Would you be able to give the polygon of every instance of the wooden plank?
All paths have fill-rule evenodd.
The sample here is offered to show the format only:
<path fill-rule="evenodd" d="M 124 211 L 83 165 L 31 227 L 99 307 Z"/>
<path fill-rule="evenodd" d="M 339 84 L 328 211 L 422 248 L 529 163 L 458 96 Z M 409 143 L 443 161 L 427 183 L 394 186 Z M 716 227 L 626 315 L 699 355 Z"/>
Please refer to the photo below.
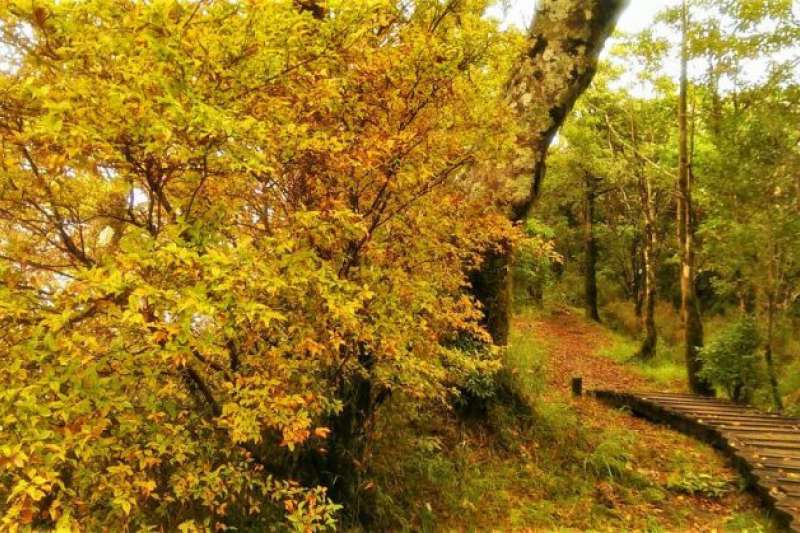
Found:
<path fill-rule="evenodd" d="M 778 461 L 771 461 L 769 460 L 765 461 L 754 459 L 752 464 L 754 468 L 767 468 L 779 471 L 792 472 L 796 472 L 800 475 L 800 460 L 789 464 Z"/>
<path fill-rule="evenodd" d="M 800 426 L 792 424 L 785 424 L 775 421 L 766 422 L 752 421 L 723 420 L 707 419 L 702 419 L 698 422 L 710 424 L 723 429 L 757 429 L 766 430 L 775 429 L 783 431 L 783 430 L 800 431 Z"/>
<path fill-rule="evenodd" d="M 719 426 L 716 428 L 728 435 L 745 441 L 756 440 L 767 440 L 779 442 L 796 442 L 800 445 L 800 431 L 791 430 L 757 429 L 751 430 L 735 428 L 724 428 Z"/>
<path fill-rule="evenodd" d="M 722 424 L 710 424 L 719 430 L 724 432 L 728 432 L 745 435 L 752 434 L 766 433 L 782 435 L 796 435 L 800 434 L 800 430 L 790 427 L 784 427 L 772 425 L 768 426 L 764 425 L 740 424 L 742 425 Z"/>
<path fill-rule="evenodd" d="M 765 484 L 783 491 L 792 491 L 800 494 L 800 479 L 786 476 L 779 472 L 767 469 L 753 469 L 753 473 L 764 479 Z"/>
<path fill-rule="evenodd" d="M 764 459 L 784 459 L 782 460 L 790 459 L 795 460 L 800 459 L 800 452 L 796 450 L 783 451 L 781 450 L 762 450 L 748 449 L 745 447 L 741 450 L 750 456 L 750 457 Z"/>
<path fill-rule="evenodd" d="M 785 417 L 774 413 L 766 413 L 751 407 L 741 405 L 726 401 L 711 401 L 703 399 L 699 400 L 691 400 L 679 398 L 661 398 L 650 396 L 642 396 L 641 399 L 657 402 L 663 405 L 668 405 L 686 409 L 705 408 L 712 410 L 720 410 L 740 414 L 756 415 L 763 418 L 774 419 L 793 422 L 800 425 L 800 418 Z"/>
<path fill-rule="evenodd" d="M 641 397 L 642 399 L 660 402 L 665 404 L 670 403 L 670 404 L 699 405 L 719 407 L 729 407 L 742 409 L 743 407 L 734 403 L 725 401 L 711 400 L 696 398 L 657 397 L 645 395 Z"/>
<path fill-rule="evenodd" d="M 791 433 L 800 433 L 800 429 L 796 429 L 790 426 L 762 426 L 758 425 L 754 426 L 750 425 L 745 425 L 735 426 L 727 424 L 715 424 L 709 423 L 703 420 L 699 420 L 698 423 L 708 425 L 709 427 L 713 427 L 719 431 L 726 431 L 743 434 L 772 433 L 789 435 Z"/>
<path fill-rule="evenodd" d="M 656 402 L 661 405 L 672 409 L 678 411 L 689 413 L 696 413 L 712 415 L 727 415 L 740 416 L 744 415 L 757 416 L 762 416 L 756 411 L 747 411 L 738 409 L 734 407 L 724 406 L 715 406 L 691 404 L 683 404 L 663 402 Z"/>
<path fill-rule="evenodd" d="M 710 414 L 705 418 L 709 420 L 748 422 L 770 424 L 775 424 L 800 427 L 800 425 L 792 419 L 784 419 L 780 417 L 773 417 L 765 415 L 749 415 L 741 413 L 735 413 L 731 414 Z"/>
<path fill-rule="evenodd" d="M 659 406 L 687 415 L 691 415 L 700 418 L 706 417 L 708 418 L 718 416 L 734 416 L 742 420 L 752 420 L 760 415 L 753 413 L 740 412 L 734 409 L 722 408 L 718 408 L 681 406 L 677 406 L 669 404 L 662 404 L 658 402 Z M 765 422 L 771 421 L 767 419 Z"/>
<path fill-rule="evenodd" d="M 731 444 L 735 444 L 737 448 L 752 447 L 765 452 L 773 450 L 800 450 L 800 444 L 793 442 L 786 442 L 756 439 L 749 439 L 746 441 L 731 440 Z"/>
<path fill-rule="evenodd" d="M 703 397 L 695 395 L 680 395 L 664 393 L 657 394 L 647 393 L 642 394 L 637 394 L 637 396 L 646 399 L 652 399 L 660 401 L 679 401 L 697 403 L 720 404 L 741 407 L 747 407 L 729 400 L 713 397 Z"/>

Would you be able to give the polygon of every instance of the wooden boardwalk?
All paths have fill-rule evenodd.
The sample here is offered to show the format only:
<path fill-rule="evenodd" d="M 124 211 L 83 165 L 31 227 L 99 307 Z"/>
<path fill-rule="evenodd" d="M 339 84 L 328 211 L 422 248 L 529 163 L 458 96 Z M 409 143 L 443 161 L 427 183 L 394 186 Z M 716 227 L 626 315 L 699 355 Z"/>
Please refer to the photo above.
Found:
<path fill-rule="evenodd" d="M 688 394 L 666 393 L 630 393 L 614 391 L 595 390 L 588 393 L 604 402 L 618 407 L 627 406 L 636 414 L 656 422 L 665 423 L 680 431 L 709 443 L 726 453 L 760 497 L 792 531 L 800 532 L 800 419 L 766 413 L 722 399 L 708 398 Z"/>

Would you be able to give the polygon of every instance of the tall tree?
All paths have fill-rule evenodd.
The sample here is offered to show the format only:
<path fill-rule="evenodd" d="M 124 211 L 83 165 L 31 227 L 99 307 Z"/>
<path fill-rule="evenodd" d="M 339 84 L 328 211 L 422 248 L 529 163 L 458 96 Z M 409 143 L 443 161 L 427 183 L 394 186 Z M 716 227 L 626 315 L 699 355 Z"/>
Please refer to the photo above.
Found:
<path fill-rule="evenodd" d="M 679 165 L 677 205 L 677 226 L 680 255 L 681 318 L 684 325 L 684 341 L 685 357 L 689 387 L 695 393 L 706 395 L 713 395 L 713 390 L 709 382 L 698 375 L 702 368 L 699 352 L 703 345 L 703 327 L 696 290 L 695 281 L 694 218 L 692 200 L 692 175 L 689 157 L 688 103 L 688 9 L 686 0 L 683 0 L 681 11 L 681 45 L 680 60 L 681 64 L 678 112 L 679 132 Z"/>
<path fill-rule="evenodd" d="M 508 86 L 508 96 L 523 124 L 521 143 L 527 151 L 521 159 L 525 163 L 512 171 L 521 181 L 518 194 L 509 205 L 509 216 L 514 223 L 526 219 L 539 194 L 546 167 L 546 156 L 551 142 L 579 97 L 590 84 L 596 71 L 598 57 L 607 38 L 614 29 L 618 16 L 627 4 L 627 0 L 540 0 L 533 23 L 527 36 L 526 49 L 515 65 Z M 508 339 L 511 296 L 509 268 L 511 249 L 507 246 L 490 251 L 485 257 L 481 268 L 472 278 L 475 295 L 483 304 L 487 328 L 496 344 L 505 345 Z"/>
<path fill-rule="evenodd" d="M 596 200 L 599 194 L 598 189 L 599 178 L 587 171 L 583 176 L 584 200 L 583 232 L 584 246 L 584 302 L 585 314 L 588 319 L 599 322 L 597 275 L 598 245 L 594 227 L 596 206 Z"/>
<path fill-rule="evenodd" d="M 644 325 L 645 335 L 637 355 L 638 358 L 646 360 L 655 357 L 658 339 L 655 321 L 656 283 L 656 253 L 658 245 L 656 211 L 653 196 L 652 182 L 638 151 L 638 133 L 635 121 L 632 119 L 631 135 L 635 160 L 635 166 L 634 171 L 636 175 L 643 221 L 642 255 L 643 287 L 642 324 Z"/>

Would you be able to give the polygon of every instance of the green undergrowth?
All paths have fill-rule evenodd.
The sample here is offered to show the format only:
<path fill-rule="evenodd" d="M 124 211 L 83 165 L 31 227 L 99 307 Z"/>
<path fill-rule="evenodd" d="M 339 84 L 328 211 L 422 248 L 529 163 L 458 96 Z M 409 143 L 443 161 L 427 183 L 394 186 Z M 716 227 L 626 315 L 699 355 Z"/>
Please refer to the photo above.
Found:
<path fill-rule="evenodd" d="M 639 348 L 639 341 L 619 332 L 608 330 L 608 336 L 611 342 L 607 347 L 601 349 L 598 353 L 615 361 L 626 364 L 634 371 L 653 383 L 654 387 L 664 390 L 681 390 L 685 388 L 685 367 L 679 347 L 662 343 L 657 348 L 657 353 L 652 359 L 645 361 L 637 359 L 634 356 Z"/>
<path fill-rule="evenodd" d="M 525 405 L 492 402 L 484 420 L 462 418 L 452 409 L 422 407 L 411 398 L 393 397 L 385 407 L 387 415 L 379 418 L 370 460 L 372 469 L 362 485 L 375 510 L 367 530 L 418 531 L 501 531 L 524 530 L 557 531 L 671 531 L 692 529 L 704 512 L 695 509 L 698 501 L 732 508 L 721 524 L 729 531 L 773 531 L 762 515 L 730 503 L 729 498 L 742 498 L 734 477 L 720 477 L 718 464 L 691 450 L 678 450 L 665 461 L 661 452 L 641 442 L 637 433 L 618 422 L 629 417 L 611 410 L 590 419 L 565 394 L 548 389 L 544 376 L 547 363 L 547 345 L 528 334 L 513 333 L 501 379 L 505 379 Z"/>

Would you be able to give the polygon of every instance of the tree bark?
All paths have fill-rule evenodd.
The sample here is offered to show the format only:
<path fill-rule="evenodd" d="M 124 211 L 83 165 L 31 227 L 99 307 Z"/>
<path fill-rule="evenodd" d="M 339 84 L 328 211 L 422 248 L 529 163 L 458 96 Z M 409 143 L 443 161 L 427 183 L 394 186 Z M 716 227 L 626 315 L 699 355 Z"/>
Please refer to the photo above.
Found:
<path fill-rule="evenodd" d="M 510 327 L 510 318 L 512 299 L 512 292 L 510 267 L 511 251 L 509 244 L 504 243 L 502 249 L 491 249 L 484 253 L 481 268 L 471 275 L 472 295 L 482 304 L 484 317 L 483 325 L 491 336 L 494 344 L 500 346 L 507 344 Z"/>
<path fill-rule="evenodd" d="M 658 243 L 656 229 L 656 213 L 653 198 L 651 181 L 639 156 L 638 149 L 638 135 L 635 122 L 632 122 L 632 136 L 636 152 L 634 156 L 637 162 L 636 168 L 637 180 L 643 218 L 642 266 L 643 272 L 643 312 L 642 323 L 644 327 L 645 336 L 636 357 L 643 360 L 651 359 L 656 355 L 657 343 L 657 332 L 655 322 L 656 283 L 656 269 L 655 260 Z"/>
<path fill-rule="evenodd" d="M 639 186 L 644 218 L 644 240 L 642 249 L 643 285 L 643 317 L 642 322 L 644 326 L 645 336 L 637 356 L 642 359 L 647 360 L 655 357 L 657 345 L 657 332 L 655 322 L 656 283 L 656 274 L 655 257 L 657 246 L 657 237 L 655 229 L 655 209 L 653 204 L 651 184 L 649 178 L 644 172 L 639 171 Z"/>
<path fill-rule="evenodd" d="M 629 0 L 540 0 L 532 26 L 527 37 L 527 51 L 518 61 L 508 85 L 508 91 L 513 105 L 526 127 L 522 144 L 531 150 L 532 158 L 529 165 L 519 170 L 530 179 L 530 185 L 523 197 L 515 199 L 512 206 L 512 218 L 516 221 L 526 218 L 540 192 L 545 173 L 547 151 L 554 137 L 579 97 L 590 84 L 596 71 L 598 57 L 606 40 L 613 30 L 619 15 Z"/>
<path fill-rule="evenodd" d="M 597 186 L 598 178 L 587 173 L 584 177 L 584 190 L 585 194 L 584 205 L 584 275 L 585 297 L 585 310 L 586 318 L 600 323 L 598 308 L 598 292 L 596 274 L 596 266 L 598 253 L 597 242 L 594 231 L 595 205 L 597 194 Z"/>
<path fill-rule="evenodd" d="M 635 315 L 638 319 L 642 317 L 644 302 L 644 294 L 643 271 L 640 247 L 639 243 L 640 239 L 638 235 L 633 238 L 630 251 L 630 261 L 632 272 L 630 290 L 630 296 L 633 301 Z"/>
<path fill-rule="evenodd" d="M 526 219 L 539 193 L 544 176 L 546 155 L 549 145 L 579 96 L 585 91 L 595 74 L 598 56 L 628 0 L 540 0 L 533 23 L 527 37 L 527 50 L 519 59 L 507 86 L 508 94 L 517 114 L 526 126 L 522 144 L 530 148 L 529 164 L 515 172 L 530 182 L 524 195 L 511 201 L 509 217 L 516 222 Z M 511 299 L 510 249 L 501 258 L 493 250 L 487 253 L 480 270 L 473 277 L 482 280 L 482 287 L 494 287 L 499 292 L 487 295 L 480 290 L 474 290 L 475 297 L 483 304 L 488 331 L 499 345 L 507 341 Z"/>
<path fill-rule="evenodd" d="M 699 351 L 703 344 L 703 328 L 695 286 L 694 224 L 691 191 L 691 172 L 689 164 L 687 106 L 688 82 L 687 64 L 688 60 L 688 16 L 687 1 L 683 0 L 682 11 L 681 69 L 678 120 L 679 118 L 679 166 L 678 189 L 678 232 L 681 262 L 680 284 L 681 288 L 681 316 L 685 329 L 684 343 L 688 382 L 691 391 L 698 394 L 711 396 L 715 393 L 710 383 L 698 375 L 702 368 L 702 361 L 699 356 Z"/>

